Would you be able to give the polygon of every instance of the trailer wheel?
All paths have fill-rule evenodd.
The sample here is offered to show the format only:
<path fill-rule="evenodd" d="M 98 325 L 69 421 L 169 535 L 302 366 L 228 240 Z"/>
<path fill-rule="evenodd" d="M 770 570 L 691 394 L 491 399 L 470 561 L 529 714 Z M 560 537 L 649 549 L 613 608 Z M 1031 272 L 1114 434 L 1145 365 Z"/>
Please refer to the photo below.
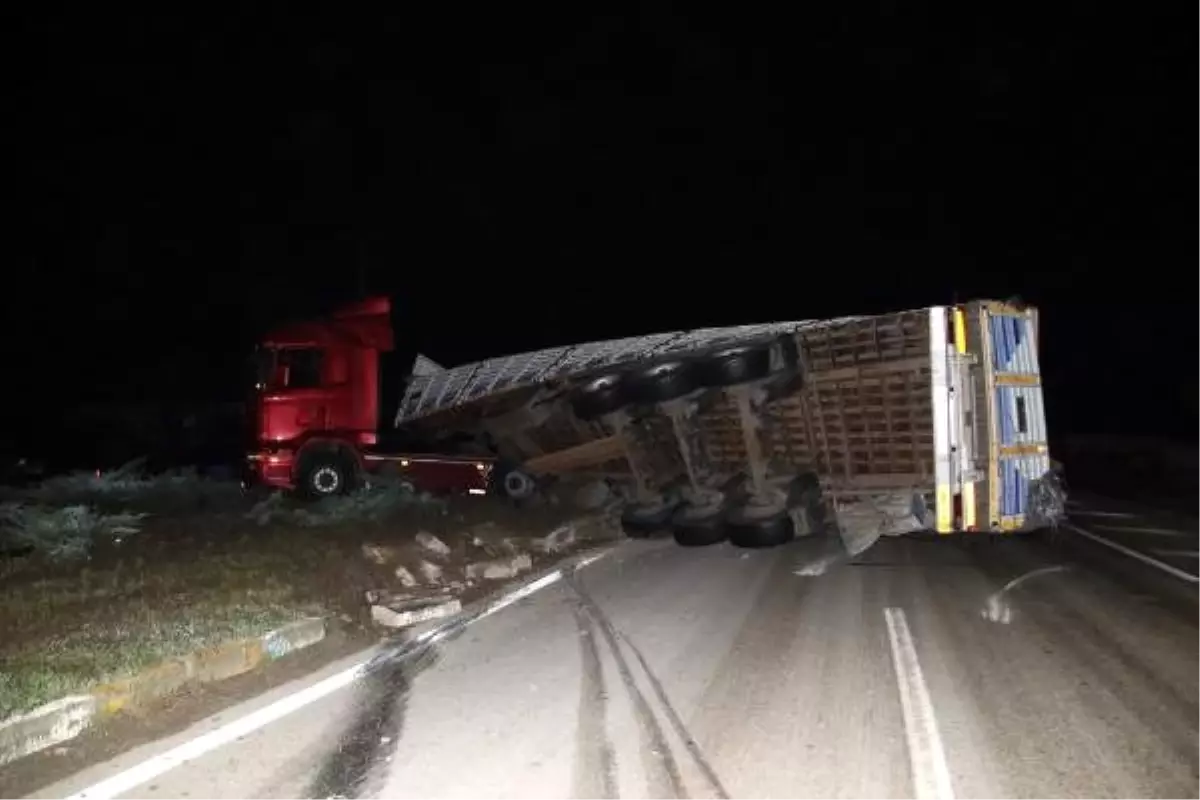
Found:
<path fill-rule="evenodd" d="M 589 421 L 616 411 L 627 404 L 624 375 L 620 373 L 614 373 L 593 378 L 575 389 L 572 393 L 569 400 L 573 411 L 580 420 Z"/>
<path fill-rule="evenodd" d="M 720 349 L 706 356 L 696 364 L 696 372 L 702 384 L 709 387 L 725 387 L 746 383 L 767 377 L 771 371 L 771 349 L 769 344 L 743 344 Z"/>
<path fill-rule="evenodd" d="M 654 505 L 627 505 L 622 512 L 621 519 L 622 530 L 631 538 L 648 538 L 657 533 L 664 531 L 669 525 L 676 506 L 674 503 L 665 502 Z"/>
<path fill-rule="evenodd" d="M 795 335 L 789 334 L 782 334 L 776 338 L 779 343 L 784 369 L 791 369 L 797 367 L 800 363 L 800 357 L 798 344 Z"/>
<path fill-rule="evenodd" d="M 315 453 L 304 459 L 299 472 L 298 490 L 305 496 L 311 499 L 318 499 L 348 493 L 353 487 L 354 470 L 350 461 L 338 453 Z"/>
<path fill-rule="evenodd" d="M 728 537 L 723 507 L 702 514 L 700 507 L 684 506 L 675 513 L 671 521 L 671 525 L 676 543 L 681 546 L 690 547 L 708 546 L 725 541 Z"/>
<path fill-rule="evenodd" d="M 794 540 L 795 528 L 791 514 L 785 509 L 763 516 L 757 516 L 752 513 L 747 513 L 747 507 L 743 506 L 732 510 L 726 518 L 726 523 L 730 542 L 736 546 L 747 548 L 762 548 L 778 546 Z"/>
<path fill-rule="evenodd" d="M 632 374 L 629 379 L 629 394 L 632 400 L 643 403 L 654 403 L 670 401 L 691 393 L 698 387 L 694 369 L 694 362 L 687 360 L 670 360 L 648 366 Z"/>

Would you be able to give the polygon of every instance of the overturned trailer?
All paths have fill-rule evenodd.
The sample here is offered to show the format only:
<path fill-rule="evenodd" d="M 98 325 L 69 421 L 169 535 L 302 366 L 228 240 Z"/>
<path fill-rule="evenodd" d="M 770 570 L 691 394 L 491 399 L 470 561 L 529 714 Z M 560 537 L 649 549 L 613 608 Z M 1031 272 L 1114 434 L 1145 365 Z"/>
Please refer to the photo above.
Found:
<path fill-rule="evenodd" d="M 830 522 L 894 533 L 917 530 L 1010 532 L 1032 530 L 1052 523 L 1063 512 L 1051 473 L 1038 356 L 1038 316 L 1035 309 L 986 300 L 877 315 L 675 332 L 552 348 L 412 376 L 394 421 L 401 429 L 486 432 L 506 463 L 522 465 L 502 476 L 511 495 L 531 491 L 534 481 L 574 472 L 607 476 L 628 487 L 623 523 L 631 534 L 670 528 L 681 544 L 704 544 L 728 538 L 747 547 L 776 544 Z"/>

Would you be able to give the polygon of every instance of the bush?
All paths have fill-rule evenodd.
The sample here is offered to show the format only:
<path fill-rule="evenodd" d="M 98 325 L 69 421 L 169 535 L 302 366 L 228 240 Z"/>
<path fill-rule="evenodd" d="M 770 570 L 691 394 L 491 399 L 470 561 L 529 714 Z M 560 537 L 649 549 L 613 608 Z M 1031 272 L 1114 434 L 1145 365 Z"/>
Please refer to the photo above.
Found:
<path fill-rule="evenodd" d="M 273 493 L 254 505 L 245 516 L 260 526 L 277 523 L 291 524 L 302 527 L 326 527 L 355 522 L 381 522 L 400 511 L 417 507 L 438 506 L 442 504 L 427 494 L 419 494 L 402 485 L 382 485 L 361 489 L 353 493 L 325 498 L 314 502 L 297 501 L 280 492 Z"/>
<path fill-rule="evenodd" d="M 229 507 L 241 502 L 240 486 L 236 482 L 212 480 L 199 475 L 193 467 L 151 475 L 144 472 L 145 459 L 137 459 L 107 472 L 80 471 L 54 477 L 17 492 L 16 496 L 36 503 L 54 505 L 135 506 L 159 512 L 183 511 Z"/>
<path fill-rule="evenodd" d="M 145 515 L 140 513 L 100 513 L 87 506 L 77 505 L 56 508 L 11 503 L 0 505 L 0 534 L 9 548 L 16 549 L 29 549 L 51 560 L 61 561 L 87 557 L 98 540 L 115 540 L 138 533 Z"/>

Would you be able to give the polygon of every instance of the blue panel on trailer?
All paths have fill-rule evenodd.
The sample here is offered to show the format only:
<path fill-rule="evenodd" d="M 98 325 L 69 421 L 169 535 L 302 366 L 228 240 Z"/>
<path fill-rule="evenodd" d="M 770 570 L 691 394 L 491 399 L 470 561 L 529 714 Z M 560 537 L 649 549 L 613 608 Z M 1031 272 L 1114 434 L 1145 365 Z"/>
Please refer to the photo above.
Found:
<path fill-rule="evenodd" d="M 1013 363 L 1017 344 L 1015 340 L 1015 334 L 1016 320 L 1011 317 L 1003 317 L 1003 326 L 1006 343 L 1006 360 L 1005 367 L 1006 371 L 1013 371 Z"/>
<path fill-rule="evenodd" d="M 1015 514 L 1022 515 L 1025 513 L 1025 502 L 1027 490 L 1027 479 L 1022 470 L 1019 462 L 1015 460 L 1014 481 Z"/>
<path fill-rule="evenodd" d="M 1002 516 L 1008 516 L 1012 514 L 1011 493 L 1011 487 L 1012 483 L 1011 474 L 1011 462 L 1007 459 L 1001 460 L 1001 468 L 1000 472 L 1002 477 L 1001 496 L 1001 512 Z"/>
<path fill-rule="evenodd" d="M 1003 371 L 1004 365 L 1007 361 L 1005 346 L 1005 338 L 1002 331 L 1002 319 L 997 316 L 992 316 L 988 319 L 993 346 L 993 367 L 998 372 Z"/>
<path fill-rule="evenodd" d="M 1007 498 L 1005 513 L 1007 517 L 1018 513 L 1018 501 L 1017 497 L 1018 483 L 1018 472 L 1016 465 L 1012 459 L 1007 459 L 1006 500 Z"/>
<path fill-rule="evenodd" d="M 1012 387 L 1001 387 L 996 388 L 996 413 L 1000 426 L 1000 445 L 1012 445 L 1015 439 L 1015 428 L 1012 411 L 1013 402 Z"/>

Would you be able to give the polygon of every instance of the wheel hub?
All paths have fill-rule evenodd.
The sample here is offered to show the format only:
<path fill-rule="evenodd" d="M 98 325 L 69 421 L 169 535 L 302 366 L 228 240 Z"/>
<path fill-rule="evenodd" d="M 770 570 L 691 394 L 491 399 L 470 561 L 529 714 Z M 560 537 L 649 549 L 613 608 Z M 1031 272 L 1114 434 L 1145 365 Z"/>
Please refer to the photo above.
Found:
<path fill-rule="evenodd" d="M 329 466 L 322 466 L 313 473 L 312 482 L 313 487 L 318 493 L 325 494 L 332 494 L 340 487 L 341 477 L 337 470 Z"/>

